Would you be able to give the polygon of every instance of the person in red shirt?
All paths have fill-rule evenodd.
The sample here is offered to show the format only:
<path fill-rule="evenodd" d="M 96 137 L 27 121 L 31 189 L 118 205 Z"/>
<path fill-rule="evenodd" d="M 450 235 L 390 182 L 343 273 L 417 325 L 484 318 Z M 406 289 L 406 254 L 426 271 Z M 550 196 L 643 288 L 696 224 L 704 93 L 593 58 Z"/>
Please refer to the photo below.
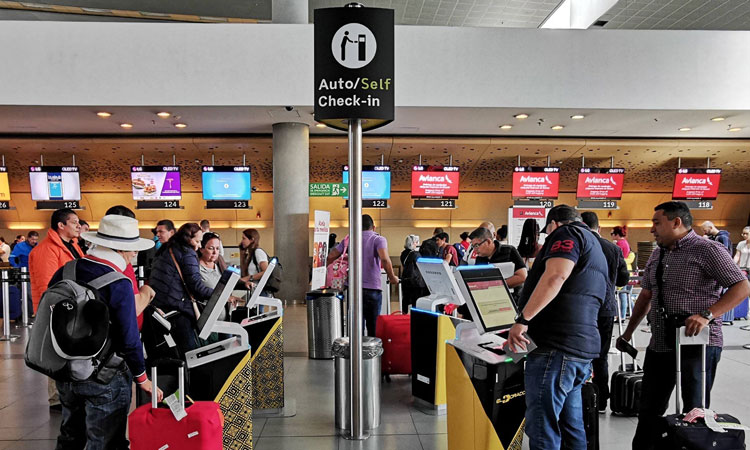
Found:
<path fill-rule="evenodd" d="M 452 266 L 459 266 L 458 254 L 456 250 L 450 243 L 448 234 L 444 232 L 437 234 L 434 238 L 440 250 L 440 257 L 446 261 Z"/>

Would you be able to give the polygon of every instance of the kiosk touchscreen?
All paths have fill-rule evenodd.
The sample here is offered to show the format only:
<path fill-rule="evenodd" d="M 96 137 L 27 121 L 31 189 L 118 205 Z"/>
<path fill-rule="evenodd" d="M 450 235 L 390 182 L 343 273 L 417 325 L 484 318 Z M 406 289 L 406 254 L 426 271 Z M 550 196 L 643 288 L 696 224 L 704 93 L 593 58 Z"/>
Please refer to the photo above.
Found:
<path fill-rule="evenodd" d="M 532 343 L 527 346 L 526 352 L 519 349 L 502 348 L 505 340 L 496 334 L 512 327 L 518 312 L 514 299 L 499 268 L 489 265 L 484 266 L 465 266 L 456 271 L 456 281 L 470 311 L 476 333 L 463 334 L 461 329 L 457 330 L 457 340 L 463 341 L 477 353 L 484 353 L 488 352 L 498 356 L 505 355 L 519 361 L 526 354 L 537 347 Z"/>
<path fill-rule="evenodd" d="M 430 291 L 430 295 L 417 300 L 416 308 L 429 311 L 435 311 L 437 306 L 444 304 L 451 303 L 462 306 L 465 302 L 460 292 L 451 267 L 444 260 L 437 258 L 419 258 L 417 261 L 417 266 L 424 281 Z"/>
<path fill-rule="evenodd" d="M 282 315 L 283 308 L 280 300 L 270 297 L 265 297 L 261 295 L 265 288 L 267 282 L 278 262 L 277 258 L 271 258 L 263 275 L 255 287 L 250 297 L 247 302 L 247 306 L 248 310 L 257 306 L 268 306 L 276 308 L 270 312 L 266 307 L 264 312 L 260 314 L 242 320 L 241 325 L 245 326 L 259 322 L 272 319 Z"/>

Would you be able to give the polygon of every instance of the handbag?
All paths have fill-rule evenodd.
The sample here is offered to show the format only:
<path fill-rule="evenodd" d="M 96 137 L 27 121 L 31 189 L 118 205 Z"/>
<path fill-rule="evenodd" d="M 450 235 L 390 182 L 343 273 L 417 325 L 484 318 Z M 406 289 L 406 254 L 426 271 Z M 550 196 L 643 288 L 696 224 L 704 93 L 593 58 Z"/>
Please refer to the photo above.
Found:
<path fill-rule="evenodd" d="M 326 280 L 326 285 L 335 290 L 343 291 L 348 275 L 348 248 L 349 240 L 347 236 L 345 239 L 345 245 L 343 253 L 327 267 Z"/>
<path fill-rule="evenodd" d="M 191 302 L 195 316 L 196 320 L 200 319 L 201 311 L 196 300 L 190 292 L 186 284 L 182 274 L 181 269 L 174 255 L 172 248 L 170 248 L 169 251 L 171 258 L 174 263 L 178 273 L 184 289 L 185 293 L 189 298 Z"/>

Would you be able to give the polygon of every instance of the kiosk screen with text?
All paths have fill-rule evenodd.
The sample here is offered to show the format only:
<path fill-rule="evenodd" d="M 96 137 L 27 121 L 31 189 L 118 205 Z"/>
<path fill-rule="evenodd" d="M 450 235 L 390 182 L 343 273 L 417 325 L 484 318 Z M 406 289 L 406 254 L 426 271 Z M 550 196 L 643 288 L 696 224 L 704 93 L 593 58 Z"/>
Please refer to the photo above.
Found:
<path fill-rule="evenodd" d="M 502 280 L 487 280 L 485 281 L 469 281 L 466 283 L 479 313 L 482 321 L 487 329 L 513 324 L 515 320 L 516 314 L 512 299 Z"/>
<path fill-rule="evenodd" d="M 181 200 L 181 188 L 180 169 L 176 166 L 131 166 L 131 180 L 133 199 L 137 201 Z"/>
<path fill-rule="evenodd" d="M 235 167 L 213 166 L 204 166 L 202 173 L 203 199 L 208 201 L 225 200 L 251 200 L 251 175 L 250 168 L 241 166 Z"/>
<path fill-rule="evenodd" d="M 362 199 L 373 200 L 386 200 L 390 199 L 391 193 L 391 174 L 389 166 L 363 166 L 362 171 Z M 345 165 L 343 173 L 343 184 L 349 184 L 349 176 L 348 167 Z"/>
<path fill-rule="evenodd" d="M 688 169 L 679 168 L 676 173 L 672 198 L 675 200 L 714 200 L 717 198 L 721 175 L 721 169 Z"/>
<path fill-rule="evenodd" d="M 459 194 L 459 167 L 451 166 L 427 166 L 415 165 L 412 170 L 411 191 L 411 197 L 418 198 L 453 199 L 458 198 Z"/>
<path fill-rule="evenodd" d="M 560 175 L 558 167 L 515 167 L 513 173 L 512 198 L 532 198 L 557 199 L 559 190 L 559 177 Z"/>
<path fill-rule="evenodd" d="M 622 196 L 624 177 L 624 169 L 620 168 L 581 168 L 578 176 L 577 193 L 577 198 L 582 199 L 606 199 L 619 200 Z"/>
<path fill-rule="evenodd" d="M 78 167 L 34 166 L 30 168 L 30 183 L 32 200 L 37 201 L 66 201 L 81 200 L 80 185 Z"/>

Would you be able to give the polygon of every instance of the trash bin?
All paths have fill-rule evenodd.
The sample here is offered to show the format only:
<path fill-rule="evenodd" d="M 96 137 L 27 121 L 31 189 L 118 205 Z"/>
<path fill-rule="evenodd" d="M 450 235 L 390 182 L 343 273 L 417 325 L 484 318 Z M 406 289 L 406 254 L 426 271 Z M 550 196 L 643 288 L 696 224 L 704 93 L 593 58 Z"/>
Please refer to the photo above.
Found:
<path fill-rule="evenodd" d="M 380 423 L 380 413 L 381 357 L 383 353 L 383 348 L 381 339 L 375 337 L 363 336 L 363 396 L 362 400 L 363 406 L 363 429 L 370 430 L 377 428 Z M 335 340 L 332 348 L 335 358 L 335 425 L 337 429 L 351 431 L 350 416 L 350 346 L 348 337 L 343 337 Z"/>
<path fill-rule="evenodd" d="M 306 293 L 307 313 L 308 355 L 310 359 L 333 359 L 332 347 L 334 340 L 343 335 L 343 312 L 341 295 L 339 291 L 327 289 L 322 289 Z"/>

